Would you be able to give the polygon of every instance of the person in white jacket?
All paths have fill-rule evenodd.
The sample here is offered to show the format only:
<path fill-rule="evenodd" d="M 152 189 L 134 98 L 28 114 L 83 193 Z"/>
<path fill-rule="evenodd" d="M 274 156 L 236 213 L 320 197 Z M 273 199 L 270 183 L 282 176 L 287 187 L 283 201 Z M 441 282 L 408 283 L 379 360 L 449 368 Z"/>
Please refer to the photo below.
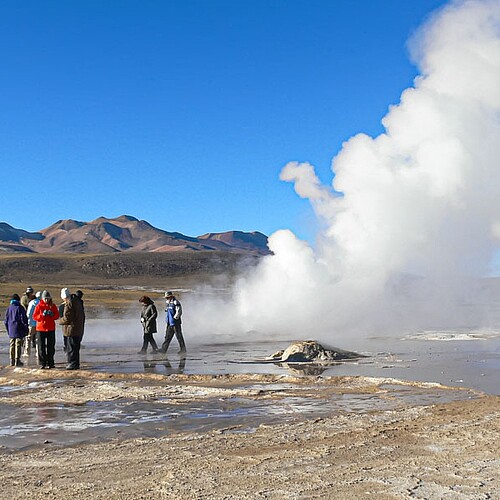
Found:
<path fill-rule="evenodd" d="M 41 295 L 41 291 L 37 291 L 35 296 L 28 304 L 27 310 L 28 324 L 29 328 L 28 333 L 24 340 L 24 344 L 23 357 L 29 357 L 32 351 L 33 347 L 36 351 L 36 322 L 33 318 L 33 313 L 37 304 L 39 303 Z"/>

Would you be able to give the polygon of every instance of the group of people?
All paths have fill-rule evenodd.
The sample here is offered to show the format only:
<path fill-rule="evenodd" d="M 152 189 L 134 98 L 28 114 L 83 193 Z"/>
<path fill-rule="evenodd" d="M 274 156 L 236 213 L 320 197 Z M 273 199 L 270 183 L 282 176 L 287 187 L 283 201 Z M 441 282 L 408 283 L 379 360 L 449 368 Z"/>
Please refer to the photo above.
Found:
<path fill-rule="evenodd" d="M 50 369 L 56 367 L 54 362 L 57 324 L 62 325 L 65 352 L 67 356 L 67 370 L 80 370 L 80 350 L 85 324 L 85 310 L 83 300 L 83 292 L 79 290 L 72 294 L 67 287 L 61 289 L 62 302 L 58 308 L 54 303 L 50 294 L 46 289 L 35 293 L 32 287 L 28 287 L 22 297 L 15 293 L 11 296 L 9 305 L 6 311 L 4 323 L 10 340 L 10 366 L 23 366 L 22 356 L 29 357 L 35 349 L 40 369 Z M 159 349 L 153 336 L 157 331 L 157 322 L 158 312 L 153 300 L 147 296 L 143 296 L 138 300 L 143 305 L 140 318 L 143 329 L 143 344 L 139 354 L 146 354 L 150 344 L 153 353 L 166 353 L 174 336 L 178 341 L 181 357 L 186 353 L 186 347 L 182 332 L 182 305 L 172 292 L 165 292 L 166 305 L 166 329 L 164 341 Z"/>
<path fill-rule="evenodd" d="M 4 323 L 10 340 L 10 366 L 24 366 L 20 356 L 29 357 L 35 347 L 39 366 L 43 369 L 55 368 L 54 356 L 56 339 L 55 334 L 57 321 L 62 326 L 67 362 L 66 370 L 78 370 L 80 366 L 80 351 L 81 341 L 84 333 L 85 315 L 84 304 L 82 298 L 84 293 L 79 290 L 73 295 L 68 288 L 61 288 L 61 294 L 62 304 L 58 307 L 54 304 L 50 293 L 46 290 L 35 293 L 32 287 L 28 287 L 21 298 L 16 293 L 11 296 L 10 303 L 6 311 Z"/>
<path fill-rule="evenodd" d="M 152 335 L 157 332 L 157 323 L 158 311 L 152 299 L 147 296 L 143 296 L 138 300 L 143 305 L 140 318 L 143 328 L 143 344 L 139 354 L 146 354 L 148 345 L 151 345 L 152 353 L 166 353 L 175 334 L 175 336 L 179 344 L 179 352 L 181 355 L 186 353 L 186 347 L 182 332 L 182 306 L 180 302 L 174 295 L 172 291 L 165 292 L 166 306 L 165 310 L 166 314 L 166 329 L 165 338 L 160 349 Z"/>

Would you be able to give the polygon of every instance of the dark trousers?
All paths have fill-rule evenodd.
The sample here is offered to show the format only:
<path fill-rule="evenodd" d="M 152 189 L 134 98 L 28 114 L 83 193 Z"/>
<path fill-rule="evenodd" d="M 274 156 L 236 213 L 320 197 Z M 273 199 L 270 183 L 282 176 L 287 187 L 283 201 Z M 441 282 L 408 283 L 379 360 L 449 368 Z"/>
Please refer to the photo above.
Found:
<path fill-rule="evenodd" d="M 165 339 L 162 345 L 161 351 L 166 353 L 175 333 L 175 335 L 179 344 L 180 350 L 181 352 L 185 352 L 186 348 L 182 332 L 181 324 L 176 324 L 174 325 L 167 325 Z"/>
<path fill-rule="evenodd" d="M 153 351 L 157 351 L 158 347 L 152 333 L 144 333 L 143 338 L 143 343 L 142 348 L 141 350 L 145 352 L 147 351 L 148 344 L 151 344 Z"/>
<path fill-rule="evenodd" d="M 38 356 L 38 361 L 40 366 L 45 367 L 54 367 L 55 341 L 55 331 L 37 331 L 36 333 Z"/>
<path fill-rule="evenodd" d="M 80 369 L 80 349 L 82 337 L 80 336 L 69 336 L 64 338 L 67 339 L 66 345 L 67 347 L 67 361 L 68 363 L 67 368 Z"/>

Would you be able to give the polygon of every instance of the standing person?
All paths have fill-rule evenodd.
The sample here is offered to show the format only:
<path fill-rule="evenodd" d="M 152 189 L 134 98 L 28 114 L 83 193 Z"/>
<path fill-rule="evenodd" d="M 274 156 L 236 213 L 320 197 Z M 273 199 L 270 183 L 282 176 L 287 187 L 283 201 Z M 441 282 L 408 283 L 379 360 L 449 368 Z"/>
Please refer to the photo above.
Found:
<path fill-rule="evenodd" d="M 36 330 L 38 357 L 39 364 L 42 369 L 49 368 L 55 368 L 54 360 L 55 350 L 55 333 L 56 325 L 55 321 L 59 318 L 59 312 L 57 307 L 53 302 L 50 294 L 46 289 L 42 293 L 40 302 L 36 306 L 33 314 L 33 318 L 36 322 Z"/>
<path fill-rule="evenodd" d="M 85 312 L 85 308 L 83 298 L 84 293 L 80 290 L 77 290 L 75 293 L 76 297 L 80 300 L 83 310 L 84 322 L 85 324 L 85 317 L 86 319 Z M 82 337 L 84 332 L 84 330 L 82 333 Z"/>
<path fill-rule="evenodd" d="M 25 292 L 22 296 L 20 300 L 21 305 L 24 307 L 25 311 L 27 311 L 29 303 L 35 296 L 33 288 L 30 286 L 28 286 Z"/>
<path fill-rule="evenodd" d="M 68 298 L 70 296 L 69 289 L 64 287 L 61 291 L 61 293 L 62 303 L 58 306 L 59 316 L 61 319 L 63 316 L 64 310 L 66 303 L 64 295 L 67 293 L 64 291 L 67 291 Z M 67 338 L 64 334 L 64 327 L 63 330 L 63 350 L 66 354 L 67 350 Z"/>
<path fill-rule="evenodd" d="M 181 318 L 182 314 L 182 307 L 180 302 L 175 297 L 171 291 L 165 292 L 166 304 L 166 333 L 164 341 L 160 350 L 160 352 L 166 353 L 173 337 L 175 333 L 180 349 L 179 353 L 185 353 L 186 349 L 181 326 L 182 322 Z"/>
<path fill-rule="evenodd" d="M 29 328 L 28 335 L 24 341 L 24 351 L 23 356 L 29 357 L 32 348 L 36 348 L 36 322 L 33 317 L 34 310 L 36 306 L 40 301 L 42 291 L 38 291 L 33 299 L 29 302 L 27 311 L 28 323 Z"/>
<path fill-rule="evenodd" d="M 20 298 L 18 294 L 13 294 L 10 301 L 10 304 L 6 311 L 4 321 L 10 341 L 10 366 L 24 366 L 20 359 L 22 351 L 23 341 L 28 332 L 28 321 L 25 309 L 20 302 Z"/>
<path fill-rule="evenodd" d="M 61 297 L 64 301 L 64 309 L 60 324 L 63 325 L 63 334 L 67 341 L 67 370 L 80 370 L 80 352 L 81 342 L 83 335 L 85 318 L 83 304 L 80 298 L 75 294 L 71 294 L 68 288 L 61 289 Z"/>
<path fill-rule="evenodd" d="M 20 302 L 21 304 L 24 308 L 27 313 L 29 303 L 35 296 L 33 288 L 29 285 L 26 289 L 25 293 L 21 296 Z M 26 344 L 29 338 L 30 337 L 26 336 L 23 341 L 24 351 L 26 351 Z"/>
<path fill-rule="evenodd" d="M 154 338 L 153 334 L 157 332 L 157 309 L 151 298 L 147 296 L 143 296 L 138 300 L 143 306 L 140 319 L 143 327 L 143 344 L 139 354 L 146 354 L 148 345 L 150 343 L 154 353 L 158 352 L 158 347 Z"/>

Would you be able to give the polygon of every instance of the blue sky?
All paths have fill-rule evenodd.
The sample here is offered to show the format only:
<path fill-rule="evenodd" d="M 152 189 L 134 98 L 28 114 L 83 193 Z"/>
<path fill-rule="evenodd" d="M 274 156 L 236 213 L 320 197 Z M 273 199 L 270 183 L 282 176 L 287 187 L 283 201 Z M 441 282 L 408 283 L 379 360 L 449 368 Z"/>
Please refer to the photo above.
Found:
<path fill-rule="evenodd" d="M 190 235 L 231 230 L 257 230 L 268 234 L 287 227 L 303 238 L 313 240 L 315 221 L 307 201 L 297 198 L 292 185 L 279 180 L 280 169 L 289 161 L 310 161 L 325 184 L 332 181 L 331 160 L 348 138 L 361 131 L 373 136 L 383 131 L 380 121 L 391 104 L 396 104 L 403 89 L 411 85 L 417 71 L 410 59 L 406 41 L 433 10 L 446 3 L 438 0 L 205 0 L 32 0 L 1 0 L 0 5 L 0 162 L 2 173 L 0 220 L 22 229 L 37 231 L 60 219 L 91 220 L 100 216 L 132 215 L 161 228 Z"/>

